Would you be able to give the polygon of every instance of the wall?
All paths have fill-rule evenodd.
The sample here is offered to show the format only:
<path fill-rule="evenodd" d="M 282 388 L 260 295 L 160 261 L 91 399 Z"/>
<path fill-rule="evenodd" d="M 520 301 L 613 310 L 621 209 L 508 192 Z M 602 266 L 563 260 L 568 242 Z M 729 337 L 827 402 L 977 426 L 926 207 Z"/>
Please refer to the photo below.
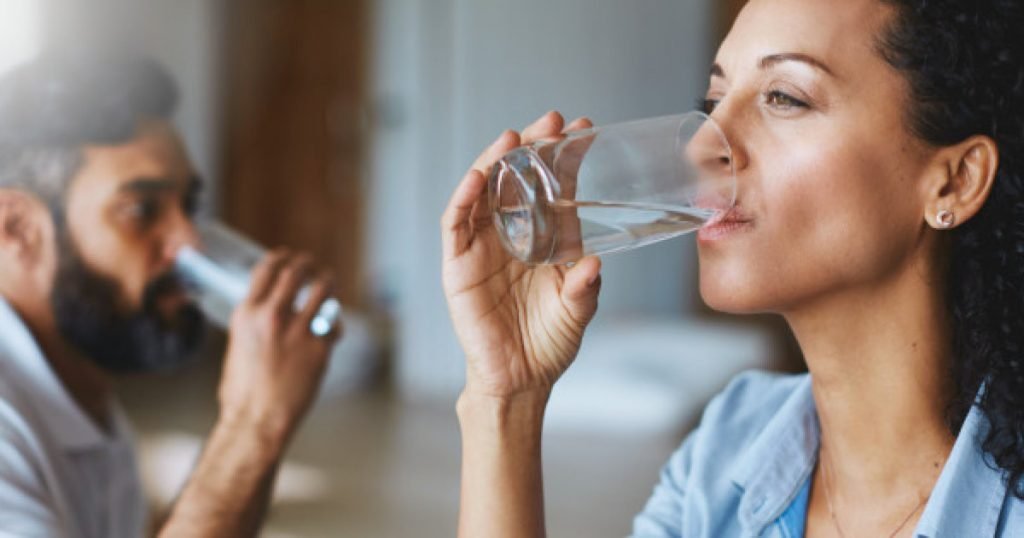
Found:
<path fill-rule="evenodd" d="M 0 73 L 22 62 L 36 54 L 41 43 L 41 32 L 42 13 L 36 0 L 0 0 L 0 11 L 3 15 L 0 19 Z"/>
<path fill-rule="evenodd" d="M 177 80 L 182 98 L 175 120 L 197 169 L 208 182 L 211 203 L 216 195 L 219 111 L 218 101 L 219 41 L 221 2 L 212 0 L 40 0 L 43 4 L 43 32 L 45 40 L 50 43 L 78 46 L 98 41 L 117 43 L 143 51 L 159 59 Z"/>

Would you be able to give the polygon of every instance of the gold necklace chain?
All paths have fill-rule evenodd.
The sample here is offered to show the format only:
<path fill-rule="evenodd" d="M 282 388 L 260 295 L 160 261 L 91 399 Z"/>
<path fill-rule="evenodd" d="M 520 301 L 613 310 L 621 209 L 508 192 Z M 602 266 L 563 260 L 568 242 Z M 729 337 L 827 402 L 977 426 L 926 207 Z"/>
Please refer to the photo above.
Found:
<path fill-rule="evenodd" d="M 825 494 L 828 510 L 835 529 L 841 538 L 846 538 L 833 507 L 830 490 L 829 477 L 831 466 L 825 459 L 826 452 L 822 446 L 822 462 L 824 466 L 822 475 Z M 888 538 L 894 538 L 904 527 L 915 513 L 922 507 L 930 496 L 922 497 L 910 512 L 905 517 L 897 527 L 890 533 Z"/>

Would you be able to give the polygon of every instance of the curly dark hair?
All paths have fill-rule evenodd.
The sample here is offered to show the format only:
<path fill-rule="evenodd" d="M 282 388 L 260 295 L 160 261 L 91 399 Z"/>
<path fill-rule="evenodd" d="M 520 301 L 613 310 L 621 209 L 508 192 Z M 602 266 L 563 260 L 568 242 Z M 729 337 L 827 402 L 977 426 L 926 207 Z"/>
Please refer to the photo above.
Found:
<path fill-rule="evenodd" d="M 991 466 L 1004 469 L 1012 494 L 1024 499 L 1024 290 L 1024 40 L 1019 33 L 1024 29 L 1024 4 L 1019 0 L 882 0 L 896 9 L 896 17 L 882 37 L 880 47 L 884 58 L 907 78 L 911 91 L 908 124 L 920 139 L 936 146 L 954 145 L 976 134 L 991 137 L 999 148 L 1000 162 L 991 194 L 979 213 L 951 234 L 947 295 L 953 322 L 953 378 L 957 390 L 949 408 L 948 423 L 954 433 L 958 432 L 972 406 L 977 405 L 991 423 L 982 445 Z"/>
<path fill-rule="evenodd" d="M 56 210 L 69 182 L 80 166 L 82 145 L 123 143 L 134 137 L 140 121 L 151 119 L 169 119 L 178 104 L 178 92 L 173 80 L 163 67 L 152 59 L 127 52 L 98 49 L 66 50 L 49 50 L 35 60 L 21 65 L 0 77 L 0 187 L 18 187 L 38 195 Z"/>

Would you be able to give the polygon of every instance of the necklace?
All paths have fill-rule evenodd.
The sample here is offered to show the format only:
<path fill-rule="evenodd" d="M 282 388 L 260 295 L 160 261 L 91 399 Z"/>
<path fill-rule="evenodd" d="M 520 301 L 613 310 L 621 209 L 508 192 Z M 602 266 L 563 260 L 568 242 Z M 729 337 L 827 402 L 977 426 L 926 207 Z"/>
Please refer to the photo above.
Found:
<path fill-rule="evenodd" d="M 825 459 L 826 452 L 823 447 L 822 452 L 822 456 L 823 471 L 822 475 L 826 501 L 830 516 L 836 531 L 841 538 L 846 538 L 843 532 L 833 507 L 830 490 L 829 477 L 831 467 Z M 905 516 L 898 526 L 889 534 L 888 538 L 894 538 L 904 527 L 911 518 L 924 504 L 930 496 L 922 497 L 909 513 Z"/>

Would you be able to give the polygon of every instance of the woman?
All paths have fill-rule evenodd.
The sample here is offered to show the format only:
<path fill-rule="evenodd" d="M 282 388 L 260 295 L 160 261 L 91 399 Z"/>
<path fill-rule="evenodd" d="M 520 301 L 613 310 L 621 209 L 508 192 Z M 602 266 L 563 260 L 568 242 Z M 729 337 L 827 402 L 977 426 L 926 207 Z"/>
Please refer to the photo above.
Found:
<path fill-rule="evenodd" d="M 776 312 L 785 317 L 800 345 L 811 374 L 788 377 L 743 374 L 707 407 L 701 424 L 666 465 L 651 500 L 633 524 L 637 536 L 1024 536 L 1024 157 L 1024 8 L 1018 0 L 752 0 L 739 16 L 712 69 L 706 107 L 731 140 L 739 185 L 737 207 L 723 224 L 699 232 L 700 290 L 712 308 L 732 313 Z M 501 251 L 482 197 L 489 165 L 514 146 L 590 124 L 582 119 L 567 126 L 552 112 L 520 133 L 508 132 L 483 153 L 458 188 L 443 219 L 445 288 L 454 324 L 467 356 L 467 383 L 457 407 L 463 435 L 463 482 L 460 532 L 464 537 L 539 536 L 544 535 L 540 442 L 544 407 L 553 384 L 571 363 L 597 306 L 600 261 L 590 257 L 571 267 L 526 267 Z"/>

